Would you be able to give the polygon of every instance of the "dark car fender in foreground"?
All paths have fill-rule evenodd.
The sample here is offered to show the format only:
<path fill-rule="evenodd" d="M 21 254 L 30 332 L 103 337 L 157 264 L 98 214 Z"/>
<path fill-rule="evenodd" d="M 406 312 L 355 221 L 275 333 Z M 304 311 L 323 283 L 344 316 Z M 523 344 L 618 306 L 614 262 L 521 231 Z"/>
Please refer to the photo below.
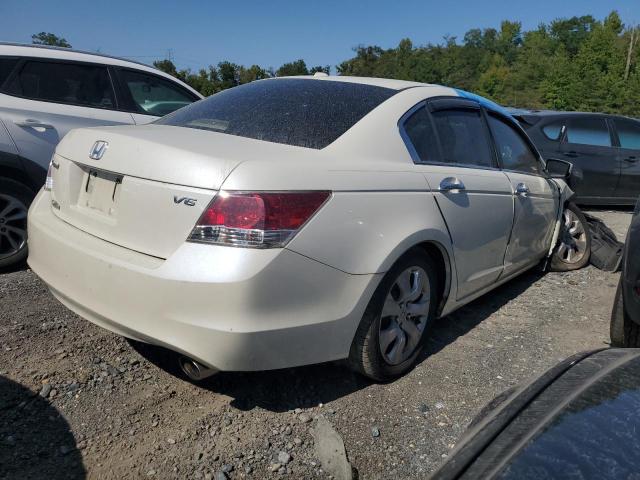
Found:
<path fill-rule="evenodd" d="M 499 397 L 488 406 L 473 423 L 445 464 L 433 475 L 432 479 L 491 478 L 545 479 L 566 478 L 590 479 L 595 478 L 634 478 L 640 471 L 640 355 L 640 349 L 608 349 L 574 355 L 551 369 L 531 383 Z"/>

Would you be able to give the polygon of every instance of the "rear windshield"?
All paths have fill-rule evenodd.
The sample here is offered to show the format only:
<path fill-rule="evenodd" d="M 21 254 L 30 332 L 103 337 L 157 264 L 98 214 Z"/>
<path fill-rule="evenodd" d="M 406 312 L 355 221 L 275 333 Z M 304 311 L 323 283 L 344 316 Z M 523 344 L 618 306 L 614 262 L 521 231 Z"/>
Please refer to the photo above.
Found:
<path fill-rule="evenodd" d="M 373 109 L 398 91 L 375 86 L 335 81 L 326 81 L 307 79 L 279 79 L 258 81 L 223 91 L 204 100 L 190 105 L 156 121 L 157 124 L 179 126 L 213 131 L 271 142 L 318 149 L 324 148 L 334 141 Z"/>

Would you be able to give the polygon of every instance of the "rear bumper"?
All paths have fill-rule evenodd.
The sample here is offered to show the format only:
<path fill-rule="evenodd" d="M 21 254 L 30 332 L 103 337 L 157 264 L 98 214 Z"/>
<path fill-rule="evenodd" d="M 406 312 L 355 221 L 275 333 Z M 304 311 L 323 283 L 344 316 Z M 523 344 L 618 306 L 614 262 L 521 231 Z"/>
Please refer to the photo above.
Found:
<path fill-rule="evenodd" d="M 165 261 L 100 240 L 66 223 L 52 213 L 49 192 L 41 192 L 33 203 L 29 213 L 29 265 L 63 304 L 89 321 L 124 336 L 145 342 L 164 346 L 189 356 L 208 366 L 225 371 L 247 371 L 283 368 L 346 358 L 356 329 L 368 301 L 379 279 L 379 275 L 350 275 L 286 249 L 255 250 L 185 243 Z"/>

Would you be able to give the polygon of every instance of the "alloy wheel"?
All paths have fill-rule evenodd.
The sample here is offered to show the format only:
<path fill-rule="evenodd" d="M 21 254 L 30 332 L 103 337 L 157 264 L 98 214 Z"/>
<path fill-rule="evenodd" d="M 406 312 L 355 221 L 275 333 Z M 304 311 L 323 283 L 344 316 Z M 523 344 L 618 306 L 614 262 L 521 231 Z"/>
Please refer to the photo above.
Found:
<path fill-rule="evenodd" d="M 576 213 L 569 209 L 565 209 L 563 213 L 563 220 L 564 226 L 557 252 L 559 259 L 568 264 L 574 264 L 579 262 L 587 252 L 587 234 L 585 227 Z"/>
<path fill-rule="evenodd" d="M 12 256 L 25 247 L 27 238 L 27 207 L 18 199 L 9 195 L 4 194 L 0 194 L 0 260 Z"/>
<path fill-rule="evenodd" d="M 430 284 L 428 275 L 422 267 L 414 266 L 403 271 L 394 282 L 386 296 L 381 315 L 379 333 L 379 347 L 384 360 L 391 365 L 397 365 L 407 360 L 414 353 L 420 342 L 427 323 L 430 307 Z"/>

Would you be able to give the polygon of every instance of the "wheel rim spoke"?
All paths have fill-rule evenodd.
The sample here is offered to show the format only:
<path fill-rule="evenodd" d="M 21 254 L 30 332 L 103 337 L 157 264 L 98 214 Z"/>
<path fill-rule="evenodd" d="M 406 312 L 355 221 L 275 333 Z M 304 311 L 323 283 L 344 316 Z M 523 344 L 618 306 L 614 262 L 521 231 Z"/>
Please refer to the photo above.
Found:
<path fill-rule="evenodd" d="M 19 245 L 12 236 L 8 235 L 4 235 L 4 238 L 6 238 L 13 249 L 13 251 L 17 251 L 19 249 Z"/>
<path fill-rule="evenodd" d="M 397 301 L 393 299 L 390 293 L 386 299 L 383 307 L 382 314 L 383 318 L 390 316 L 392 317 L 396 317 L 401 314 L 401 309 Z"/>
<path fill-rule="evenodd" d="M 12 232 L 18 236 L 22 238 L 26 237 L 26 230 L 13 226 L 11 226 L 7 225 L 6 228 L 8 232 Z"/>
<path fill-rule="evenodd" d="M 423 331 L 411 320 L 403 322 L 401 329 L 406 333 L 408 338 L 407 345 L 407 350 L 412 352 L 418 344 L 422 336 Z"/>
<path fill-rule="evenodd" d="M 8 222 L 12 222 L 18 220 L 23 220 L 27 218 L 27 212 L 23 210 L 20 210 L 15 213 L 11 215 L 6 216 L 5 219 Z"/>
<path fill-rule="evenodd" d="M 406 308 L 407 312 L 413 316 L 420 316 L 427 315 L 429 311 L 429 307 L 430 303 L 428 298 L 423 301 L 420 301 L 412 303 L 408 303 Z"/>
<path fill-rule="evenodd" d="M 387 355 L 391 361 L 395 364 L 401 363 L 404 359 L 404 354 L 407 344 L 407 336 L 402 329 L 398 328 L 397 333 L 396 340 L 391 345 L 391 347 Z"/>
<path fill-rule="evenodd" d="M 12 198 L 9 198 L 7 205 L 0 211 L 0 218 L 2 217 L 6 217 L 11 211 L 16 210 L 20 210 L 22 206 L 22 205 Z"/>
<path fill-rule="evenodd" d="M 386 353 L 391 345 L 398 340 L 399 337 L 402 333 L 397 323 L 393 319 L 387 329 L 381 330 L 380 335 L 380 346 L 383 353 Z"/>

